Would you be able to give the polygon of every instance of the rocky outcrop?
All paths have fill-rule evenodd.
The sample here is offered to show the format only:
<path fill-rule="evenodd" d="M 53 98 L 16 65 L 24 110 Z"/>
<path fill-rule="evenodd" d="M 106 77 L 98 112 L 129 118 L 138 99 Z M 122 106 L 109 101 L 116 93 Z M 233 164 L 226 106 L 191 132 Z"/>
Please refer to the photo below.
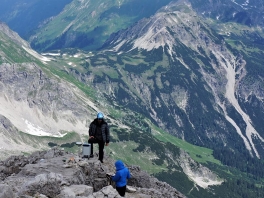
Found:
<path fill-rule="evenodd" d="M 86 125 L 87 119 L 91 116 L 92 110 L 90 109 L 87 101 L 83 101 L 84 96 L 82 94 L 77 88 L 70 84 L 53 76 L 46 74 L 44 70 L 34 63 L 26 63 L 16 64 L 2 63 L 0 69 L 0 104 L 7 107 L 5 109 L 1 109 L 0 115 L 1 114 L 11 121 L 14 126 L 19 130 L 30 134 L 41 135 L 60 136 L 59 132 L 64 131 L 80 131 L 80 133 L 87 133 Z M 38 129 L 32 130 L 32 127 Z M 37 134 L 32 131 L 38 131 Z"/>
<path fill-rule="evenodd" d="M 9 38 L 13 40 L 13 42 L 21 46 L 30 47 L 30 45 L 24 40 L 15 32 L 10 29 L 6 24 L 0 21 L 0 32 L 2 32 L 9 37 Z"/>
<path fill-rule="evenodd" d="M 120 197 L 118 193 L 115 189 L 115 184 L 107 178 L 107 173 L 115 173 L 114 160 L 106 156 L 103 164 L 96 158 L 82 158 L 78 155 L 66 152 L 57 148 L 54 148 L 48 151 L 42 151 L 36 152 L 27 157 L 23 156 L 12 156 L 5 160 L 0 162 L 0 188 L 2 189 L 0 193 L 0 198 L 33 197 L 44 198 L 48 197 L 57 198 L 76 198 L 87 197 L 91 198 L 104 197 Z M 136 166 L 128 166 L 131 172 L 132 177 L 128 182 L 126 197 L 143 198 L 147 197 L 151 198 L 170 197 L 181 198 L 186 197 L 166 183 L 162 182 L 140 170 L 140 167 Z"/>
<path fill-rule="evenodd" d="M 199 186 L 203 188 L 208 188 L 208 186 L 217 185 L 221 185 L 221 184 L 223 181 L 223 179 L 219 178 L 216 174 L 206 167 L 198 163 L 191 158 L 185 151 L 181 150 L 180 151 L 180 156 L 178 160 L 178 162 L 182 168 L 184 173 L 193 181 Z"/>
<path fill-rule="evenodd" d="M 10 120 L 5 117 L 2 115 L 0 115 L 0 131 L 5 131 L 11 134 L 12 136 L 12 134 L 17 132 L 17 130 L 14 126 L 10 121 Z"/>

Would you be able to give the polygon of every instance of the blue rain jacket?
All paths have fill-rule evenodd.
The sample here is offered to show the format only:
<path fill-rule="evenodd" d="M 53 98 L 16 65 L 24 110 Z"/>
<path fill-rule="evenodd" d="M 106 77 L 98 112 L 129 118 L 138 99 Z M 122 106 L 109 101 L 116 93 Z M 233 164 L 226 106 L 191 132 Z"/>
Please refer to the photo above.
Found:
<path fill-rule="evenodd" d="M 127 182 L 127 179 L 131 178 L 129 170 L 124 164 L 121 160 L 118 160 L 115 162 L 116 172 L 114 176 L 112 176 L 112 180 L 116 182 L 116 186 L 119 187 L 121 187 L 126 186 Z"/>

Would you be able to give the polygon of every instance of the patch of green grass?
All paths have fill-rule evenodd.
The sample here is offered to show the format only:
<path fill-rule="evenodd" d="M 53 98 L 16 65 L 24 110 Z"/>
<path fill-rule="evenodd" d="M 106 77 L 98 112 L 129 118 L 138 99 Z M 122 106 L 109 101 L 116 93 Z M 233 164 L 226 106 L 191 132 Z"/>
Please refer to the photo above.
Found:
<path fill-rule="evenodd" d="M 65 80 L 73 84 L 86 94 L 86 95 L 95 100 L 96 100 L 95 93 L 95 92 L 92 88 L 85 84 L 77 80 L 77 79 L 72 76 L 61 70 L 59 70 L 53 67 L 49 67 L 48 69 L 46 66 L 46 69 L 51 70 L 49 71 L 56 75 Z"/>
<path fill-rule="evenodd" d="M 0 53 L 2 61 L 0 62 L 17 63 L 22 63 L 36 61 L 36 59 L 30 55 L 22 48 L 11 39 L 7 36 L 2 33 L 0 33 Z"/>
<path fill-rule="evenodd" d="M 37 136 L 25 133 L 20 131 L 19 133 L 21 140 L 22 138 L 24 142 L 30 144 L 30 145 L 34 145 L 37 147 L 38 144 L 43 144 L 48 146 L 48 143 L 54 143 L 58 145 L 75 142 L 80 141 L 81 139 L 79 134 L 75 132 L 69 132 L 65 135 L 62 137 L 41 136 Z"/>
<path fill-rule="evenodd" d="M 155 165 L 152 161 L 153 158 L 154 160 L 157 156 L 154 153 L 150 152 L 145 153 L 143 152 L 136 152 L 132 151 L 138 147 L 138 144 L 134 142 L 130 141 L 122 141 L 124 142 L 120 142 L 110 143 L 110 144 L 106 149 L 107 154 L 112 158 L 116 160 L 119 159 L 130 165 L 135 165 L 140 166 L 141 169 L 146 171 L 150 174 L 153 174 L 158 173 L 163 171 L 167 171 L 167 168 L 165 164 L 161 166 Z"/>
<path fill-rule="evenodd" d="M 153 125 L 152 124 L 152 129 L 154 129 L 154 131 L 152 131 L 153 136 L 157 138 L 159 140 L 165 142 L 169 142 L 182 149 L 187 152 L 190 156 L 191 158 L 200 163 L 204 163 L 211 162 L 216 164 L 221 165 L 221 162 L 213 157 L 212 152 L 213 154 L 213 150 L 203 147 L 193 145 L 185 141 L 175 137 L 163 131 L 157 127 Z"/>
<path fill-rule="evenodd" d="M 121 111 L 123 110 L 119 110 L 116 108 L 114 108 L 112 106 L 108 107 L 108 109 L 109 113 L 112 118 L 119 119 L 123 117 L 125 114 Z"/>
<path fill-rule="evenodd" d="M 28 156 L 31 154 L 27 152 L 21 152 L 23 155 Z"/>
<path fill-rule="evenodd" d="M 119 77 L 119 75 L 117 71 L 112 69 L 106 69 L 105 68 L 104 73 L 110 77 L 110 78 L 114 79 L 118 79 Z"/>

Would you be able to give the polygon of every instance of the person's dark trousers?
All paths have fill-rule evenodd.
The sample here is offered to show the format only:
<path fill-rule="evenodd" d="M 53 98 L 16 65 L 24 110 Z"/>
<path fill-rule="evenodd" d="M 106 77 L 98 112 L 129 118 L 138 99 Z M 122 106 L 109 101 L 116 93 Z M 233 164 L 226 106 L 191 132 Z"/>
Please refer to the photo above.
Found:
<path fill-rule="evenodd" d="M 126 186 L 122 186 L 124 187 L 116 187 L 116 189 L 118 192 L 120 196 L 124 197 L 125 195 L 126 190 Z"/>
<path fill-rule="evenodd" d="M 98 143 L 99 147 L 99 160 L 102 161 L 103 161 L 104 153 L 104 147 L 105 143 L 103 141 L 99 140 L 98 140 L 95 138 L 90 138 L 88 141 L 89 144 L 90 142 L 91 146 L 91 155 L 93 155 L 93 143 Z"/>

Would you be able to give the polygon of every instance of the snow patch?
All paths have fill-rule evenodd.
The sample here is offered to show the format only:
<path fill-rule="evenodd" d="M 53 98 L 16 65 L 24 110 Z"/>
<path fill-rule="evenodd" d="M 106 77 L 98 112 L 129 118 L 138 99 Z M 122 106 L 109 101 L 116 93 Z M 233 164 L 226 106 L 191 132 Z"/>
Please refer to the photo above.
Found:
<path fill-rule="evenodd" d="M 39 54 L 35 51 L 31 49 L 24 46 L 21 47 L 33 56 L 38 59 L 44 63 L 47 63 L 45 62 L 52 60 Z"/>
<path fill-rule="evenodd" d="M 39 126 L 37 126 L 27 120 L 21 119 L 25 121 L 25 123 L 27 126 L 26 132 L 29 134 L 36 136 L 48 136 L 59 137 L 63 137 L 65 135 L 67 134 L 62 135 L 61 133 L 58 133 L 58 135 L 52 135 L 48 132 L 47 132 L 42 128 Z"/>
<path fill-rule="evenodd" d="M 60 56 L 60 53 L 43 53 L 40 55 L 47 56 Z"/>

